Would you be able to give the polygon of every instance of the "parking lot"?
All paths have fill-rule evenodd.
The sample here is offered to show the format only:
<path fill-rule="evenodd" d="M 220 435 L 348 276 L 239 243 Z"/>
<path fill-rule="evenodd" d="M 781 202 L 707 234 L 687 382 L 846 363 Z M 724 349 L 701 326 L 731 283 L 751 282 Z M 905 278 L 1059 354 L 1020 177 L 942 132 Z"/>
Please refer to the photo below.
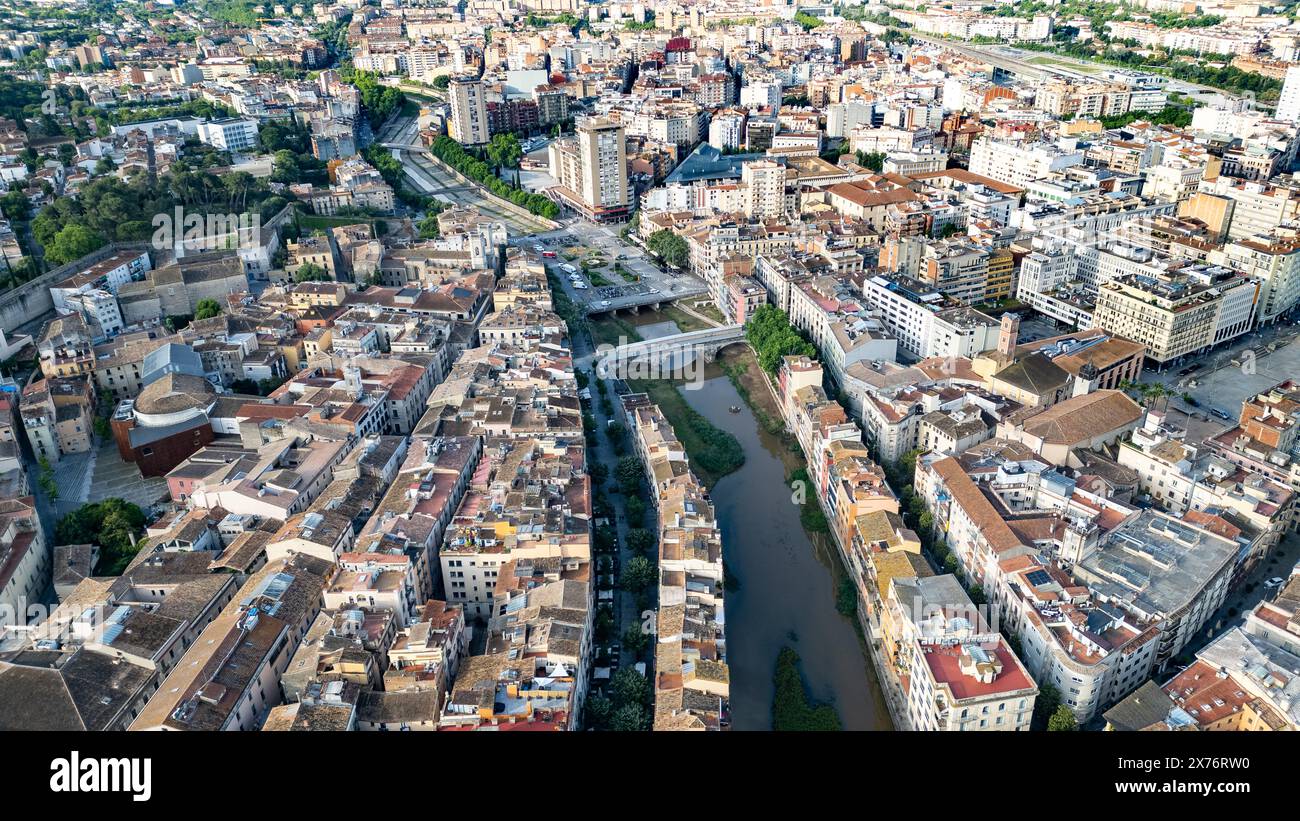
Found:
<path fill-rule="evenodd" d="M 618 233 L 619 228 L 576 221 L 565 228 L 518 239 L 513 243 L 545 262 L 567 285 L 572 299 L 589 313 L 600 313 L 641 306 L 706 293 L 703 281 L 689 274 L 662 270 L 640 247 L 622 241 Z"/>

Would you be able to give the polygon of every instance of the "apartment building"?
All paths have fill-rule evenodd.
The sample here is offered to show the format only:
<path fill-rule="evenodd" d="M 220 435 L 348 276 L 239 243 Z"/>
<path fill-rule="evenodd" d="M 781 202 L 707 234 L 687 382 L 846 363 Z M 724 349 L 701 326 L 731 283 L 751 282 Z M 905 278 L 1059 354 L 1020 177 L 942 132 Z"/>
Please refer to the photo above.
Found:
<path fill-rule="evenodd" d="M 742 167 L 741 184 L 747 187 L 744 194 L 744 214 L 751 219 L 780 218 L 785 215 L 786 168 L 781 163 L 771 160 L 757 160 L 744 163 Z"/>
<path fill-rule="evenodd" d="M 1143 344 L 1149 361 L 1161 368 L 1240 336 L 1253 328 L 1259 287 L 1257 282 L 1223 267 L 1196 265 L 1170 271 L 1170 275 L 1155 279 L 1138 275 L 1124 275 L 1100 286 L 1094 318 L 1096 327 Z"/>
<path fill-rule="evenodd" d="M 866 277 L 861 286 L 864 300 L 882 322 L 886 331 L 898 340 L 898 348 L 916 358 L 942 357 L 967 358 L 996 346 L 999 322 L 973 308 L 965 307 L 924 282 L 899 274 Z"/>
<path fill-rule="evenodd" d="M 197 129 L 197 135 L 200 140 L 220 150 L 236 153 L 252 151 L 257 149 L 258 126 L 257 119 L 231 118 L 217 119 L 199 123 Z"/>
<path fill-rule="evenodd" d="M 564 203 L 587 219 L 598 222 L 619 221 L 626 218 L 632 208 L 632 196 L 628 178 L 625 129 L 623 125 L 607 118 L 587 117 L 576 122 L 576 135 L 551 142 L 548 167 L 559 182 L 556 192 Z"/>
<path fill-rule="evenodd" d="M 20 620 L 27 617 L 29 605 L 38 605 L 47 585 L 50 574 L 50 549 L 32 497 L 0 499 L 0 560 L 0 607 L 8 614 L 19 614 Z"/>
<path fill-rule="evenodd" d="M 1293 230 L 1276 230 L 1269 233 L 1228 242 L 1222 248 L 1210 252 L 1208 258 L 1212 263 L 1226 266 L 1243 274 L 1259 284 L 1259 293 L 1255 321 L 1261 325 L 1275 322 L 1293 309 L 1300 301 L 1300 236 Z"/>
<path fill-rule="evenodd" d="M 551 445 L 529 437 L 494 437 L 485 442 L 482 459 L 452 521 L 438 555 L 446 600 L 464 607 L 467 617 L 485 619 L 498 615 L 495 593 L 509 563 L 550 564 L 559 579 L 586 578 L 591 557 L 589 526 L 589 479 L 574 466 L 569 447 L 562 444 Z"/>
<path fill-rule="evenodd" d="M 799 283 L 790 289 L 788 314 L 791 325 L 807 334 L 820 353 L 837 384 L 842 384 L 848 367 L 857 362 L 883 360 L 892 361 L 896 358 L 897 342 L 886 330 L 882 322 L 870 314 L 845 280 L 827 276 L 820 276 Z"/>
<path fill-rule="evenodd" d="M 729 726 L 729 673 L 726 650 L 721 536 L 712 505 L 690 467 L 684 450 L 661 411 L 643 393 L 622 396 L 622 405 L 652 491 L 657 520 L 659 581 L 654 650 L 655 658 L 655 730 L 720 730 Z"/>
<path fill-rule="evenodd" d="M 1034 457 L 1011 460 L 993 454 L 1000 440 L 994 440 L 959 458 L 924 456 L 918 462 L 915 484 L 966 574 L 986 592 L 1004 626 L 1020 639 L 1025 665 L 1038 683 L 1049 682 L 1059 689 L 1065 702 L 1083 721 L 1125 696 L 1176 656 L 1223 601 L 1243 550 L 1238 541 L 1196 524 L 1153 510 L 1140 511 L 1087 490 L 1063 473 L 1035 467 Z"/>
<path fill-rule="evenodd" d="M 1000 634 L 987 623 L 953 574 L 925 578 L 905 577 L 890 580 L 887 603 L 895 630 L 887 639 L 900 649 L 900 666 L 908 672 L 907 712 L 914 731 L 996 731 L 1013 732 L 1028 731 L 1038 688 L 1031 676 Z"/>
<path fill-rule="evenodd" d="M 1035 181 L 1043 179 L 1071 167 L 1083 164 L 1084 156 L 1073 140 L 1068 139 L 1056 144 L 1043 142 L 1037 143 L 1016 143 L 980 137 L 972 143 L 968 168 L 971 173 L 1022 188 Z"/>
<path fill-rule="evenodd" d="M 322 606 L 322 593 L 330 566 L 304 555 L 270 562 L 250 578 L 233 601 L 201 633 L 130 726 L 131 730 L 207 731 L 257 729 L 272 709 L 282 701 L 279 680 Z"/>
<path fill-rule="evenodd" d="M 480 78 L 469 75 L 452 76 L 447 92 L 451 110 L 448 126 L 449 137 L 464 145 L 477 145 L 487 143 L 490 137 L 490 132 L 484 85 Z"/>

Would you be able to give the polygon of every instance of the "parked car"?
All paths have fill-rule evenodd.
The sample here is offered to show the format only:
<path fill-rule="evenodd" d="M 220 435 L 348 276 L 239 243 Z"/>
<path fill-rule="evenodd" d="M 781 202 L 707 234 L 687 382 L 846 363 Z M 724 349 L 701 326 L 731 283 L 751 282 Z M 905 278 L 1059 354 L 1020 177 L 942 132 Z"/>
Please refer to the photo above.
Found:
<path fill-rule="evenodd" d="M 1265 588 L 1270 589 L 1279 587 L 1286 582 L 1282 577 L 1273 577 L 1265 582 Z"/>
<path fill-rule="evenodd" d="M 1209 410 L 1213 415 L 1223 420 L 1231 421 L 1232 417 L 1226 412 L 1218 408 L 1213 408 Z"/>

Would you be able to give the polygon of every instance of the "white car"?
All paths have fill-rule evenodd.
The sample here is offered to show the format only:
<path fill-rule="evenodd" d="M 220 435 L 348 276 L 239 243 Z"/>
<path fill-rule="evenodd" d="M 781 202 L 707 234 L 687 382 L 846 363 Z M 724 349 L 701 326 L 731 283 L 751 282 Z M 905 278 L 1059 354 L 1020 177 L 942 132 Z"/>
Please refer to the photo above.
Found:
<path fill-rule="evenodd" d="M 610 305 L 610 301 L 608 300 L 603 300 L 599 303 L 602 307 L 606 307 Z"/>
<path fill-rule="evenodd" d="M 578 281 L 580 282 L 573 282 L 572 287 L 577 290 L 585 290 L 589 288 L 585 283 Z"/>
<path fill-rule="evenodd" d="M 572 274 L 576 273 L 577 269 L 573 265 L 565 263 L 560 266 L 562 270 L 567 273 Z"/>
<path fill-rule="evenodd" d="M 1268 589 L 1279 587 L 1285 583 L 1284 579 L 1280 577 L 1273 577 L 1265 582 L 1265 588 Z"/>

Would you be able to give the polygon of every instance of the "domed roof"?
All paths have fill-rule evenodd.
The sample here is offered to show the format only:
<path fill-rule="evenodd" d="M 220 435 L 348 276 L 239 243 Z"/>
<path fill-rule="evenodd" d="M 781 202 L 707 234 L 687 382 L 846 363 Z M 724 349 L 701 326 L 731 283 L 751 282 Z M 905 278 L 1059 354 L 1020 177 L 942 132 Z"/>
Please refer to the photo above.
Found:
<path fill-rule="evenodd" d="M 135 401 L 134 408 L 138 413 L 153 415 L 172 414 L 192 409 L 206 409 L 214 400 L 216 391 L 212 385 L 204 378 L 182 373 L 169 373 L 152 382 L 144 388 Z"/>

